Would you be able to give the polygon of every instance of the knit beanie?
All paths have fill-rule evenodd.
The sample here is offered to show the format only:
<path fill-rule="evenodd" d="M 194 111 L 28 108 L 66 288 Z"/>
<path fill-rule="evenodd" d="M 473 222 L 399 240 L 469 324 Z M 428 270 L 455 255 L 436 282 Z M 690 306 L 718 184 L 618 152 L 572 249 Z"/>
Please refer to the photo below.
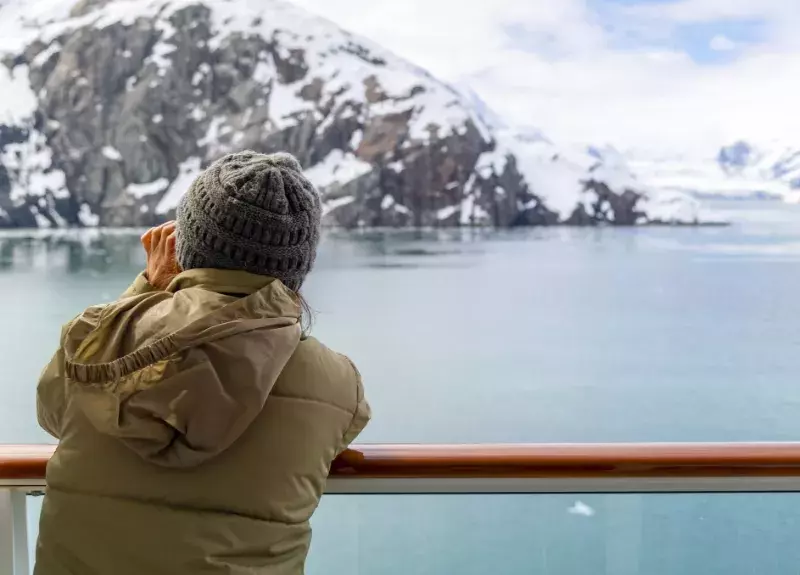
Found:
<path fill-rule="evenodd" d="M 228 155 L 218 160 L 198 176 L 180 202 L 177 211 L 177 228 L 176 251 L 178 262 L 184 270 L 203 268 L 242 270 L 279 279 L 290 289 L 297 291 L 313 266 L 320 234 L 321 204 L 319 194 L 311 183 L 302 173 L 300 164 L 292 155 L 284 153 L 267 155 L 247 151 Z"/>

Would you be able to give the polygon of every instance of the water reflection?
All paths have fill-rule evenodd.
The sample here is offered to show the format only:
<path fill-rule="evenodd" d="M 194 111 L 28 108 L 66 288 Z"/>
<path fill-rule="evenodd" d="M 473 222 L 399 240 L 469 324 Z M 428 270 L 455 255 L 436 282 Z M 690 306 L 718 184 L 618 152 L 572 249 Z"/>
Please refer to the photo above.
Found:
<path fill-rule="evenodd" d="M 122 269 L 143 265 L 144 258 L 139 241 L 139 234 L 135 232 L 124 233 L 82 230 L 78 231 L 48 234 L 33 232 L 26 234 L 13 233 L 0 235 L 0 272 L 35 270 L 62 271 L 70 274 L 83 273 L 106 273 L 114 269 Z"/>
<path fill-rule="evenodd" d="M 452 268 L 472 265 L 476 257 L 484 254 L 487 248 L 487 241 L 498 236 L 496 232 L 485 230 L 395 230 L 329 231 L 324 235 L 320 250 L 323 268 L 328 266 L 382 269 L 413 269 L 423 267 Z"/>
<path fill-rule="evenodd" d="M 486 240 L 497 235 L 484 230 L 459 230 L 363 231 L 349 232 L 328 230 L 323 235 L 318 266 L 384 269 L 410 269 L 429 266 L 446 268 L 467 266 L 486 250 Z M 7 232 L 0 235 L 0 273 L 31 270 L 75 274 L 79 273 L 93 275 L 141 268 L 145 261 L 139 239 L 141 231 L 87 230 L 72 230 L 51 232 L 31 230 L 27 232 Z"/>

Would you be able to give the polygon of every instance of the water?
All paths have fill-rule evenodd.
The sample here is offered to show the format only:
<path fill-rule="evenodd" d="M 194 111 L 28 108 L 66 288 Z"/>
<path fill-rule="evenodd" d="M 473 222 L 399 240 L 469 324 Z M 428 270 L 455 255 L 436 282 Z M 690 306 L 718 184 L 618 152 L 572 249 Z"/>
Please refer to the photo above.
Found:
<path fill-rule="evenodd" d="M 375 418 L 360 440 L 375 442 L 634 441 L 800 440 L 800 390 L 796 360 L 800 335 L 800 209 L 767 202 L 757 205 L 732 202 L 720 205 L 737 224 L 725 229 L 540 229 L 505 232 L 475 231 L 327 234 L 305 296 L 318 311 L 314 334 L 352 357 L 361 368 Z M 795 573 L 800 554 L 788 541 L 799 536 L 800 496 L 717 495 L 627 496 L 328 497 L 318 513 L 311 573 L 556 573 L 560 574 Z M 0 236 L 0 307 L 4 324 L 0 337 L 0 442 L 41 442 L 48 438 L 35 424 L 34 389 L 38 374 L 57 344 L 59 325 L 90 304 L 111 299 L 125 288 L 144 262 L 135 235 L 92 233 L 57 236 L 18 234 Z M 590 516 L 568 513 L 578 499 L 597 512 Z M 768 556 L 775 569 L 757 570 Z"/>

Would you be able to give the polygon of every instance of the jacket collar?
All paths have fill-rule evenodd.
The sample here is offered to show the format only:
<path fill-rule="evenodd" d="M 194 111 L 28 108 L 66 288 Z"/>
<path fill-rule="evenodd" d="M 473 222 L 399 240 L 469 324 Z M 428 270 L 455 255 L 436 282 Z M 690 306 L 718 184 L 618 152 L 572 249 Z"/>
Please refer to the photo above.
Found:
<path fill-rule="evenodd" d="M 168 286 L 166 292 L 175 293 L 181 290 L 195 287 L 210 291 L 232 295 L 248 296 L 264 288 L 277 280 L 268 276 L 258 275 L 239 270 L 230 270 L 206 268 L 185 271 L 176 276 Z"/>

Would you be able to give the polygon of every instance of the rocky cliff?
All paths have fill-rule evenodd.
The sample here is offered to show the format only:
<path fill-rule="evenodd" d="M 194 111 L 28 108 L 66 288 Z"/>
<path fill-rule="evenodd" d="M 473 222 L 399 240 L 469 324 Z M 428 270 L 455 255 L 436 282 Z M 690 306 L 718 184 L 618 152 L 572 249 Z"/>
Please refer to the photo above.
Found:
<path fill-rule="evenodd" d="M 225 152 L 247 148 L 265 152 L 288 150 L 298 157 L 323 193 L 326 223 L 344 226 L 447 226 L 466 225 L 627 224 L 696 219 L 691 203 L 681 198 L 681 210 L 649 210 L 655 199 L 632 178 L 609 177 L 608 157 L 583 151 L 580 161 L 566 160 L 553 144 L 540 145 L 522 136 L 498 134 L 486 123 L 474 101 L 385 50 L 282 1 L 208 0 L 0 0 L 0 208 L 0 226 L 146 226 L 170 217 L 180 197 L 198 171 Z"/>

